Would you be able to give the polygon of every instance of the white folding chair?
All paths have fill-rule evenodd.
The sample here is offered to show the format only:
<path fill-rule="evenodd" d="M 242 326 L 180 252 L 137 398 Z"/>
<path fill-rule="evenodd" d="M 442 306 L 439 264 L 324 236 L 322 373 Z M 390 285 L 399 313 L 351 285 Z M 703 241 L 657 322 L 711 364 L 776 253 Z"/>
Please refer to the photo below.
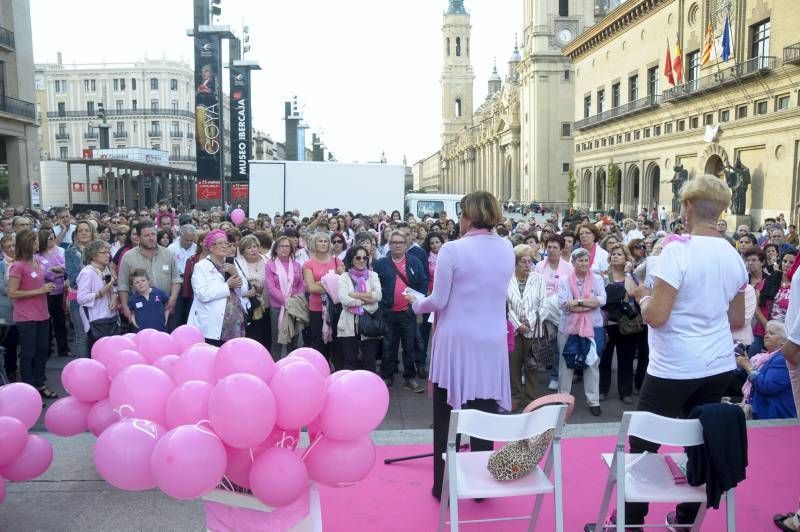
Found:
<path fill-rule="evenodd" d="M 465 523 L 475 523 L 530 519 L 529 531 L 533 531 L 545 494 L 553 493 L 555 510 L 555 532 L 563 532 L 563 510 L 561 454 L 560 439 L 568 406 L 561 404 L 554 404 L 541 407 L 533 412 L 517 415 L 503 415 L 491 414 L 472 409 L 451 411 L 447 450 L 444 456 L 446 464 L 438 525 L 438 531 L 443 531 L 446 524 L 448 501 L 450 510 L 450 531 L 458 531 L 458 500 L 468 498 L 491 498 L 536 495 L 535 503 L 531 514 L 527 516 L 461 521 Z M 486 468 L 491 451 L 457 453 L 456 438 L 458 434 L 494 441 L 514 441 L 533 437 L 550 429 L 554 429 L 553 441 L 547 455 L 544 471 L 537 465 L 533 472 L 519 479 L 511 481 L 496 481 Z M 551 483 L 550 476 L 552 471 L 554 476 Z"/>
<path fill-rule="evenodd" d="M 614 529 L 618 532 L 625 532 L 625 503 L 699 503 L 700 507 L 694 523 L 687 525 L 671 525 L 675 528 L 699 532 L 707 507 L 707 497 L 705 485 L 695 487 L 688 484 L 674 484 L 664 457 L 671 456 L 679 466 L 687 462 L 686 453 L 649 454 L 648 459 L 659 461 L 663 468 L 664 482 L 655 482 L 626 475 L 627 466 L 642 455 L 625 453 L 625 445 L 629 436 L 635 436 L 657 444 L 677 446 L 692 446 L 704 443 L 702 427 L 698 419 L 684 420 L 669 418 L 646 412 L 624 412 L 614 453 L 603 453 L 602 458 L 610 468 L 607 484 L 594 530 L 600 532 L 606 529 Z M 725 493 L 727 532 L 735 532 L 735 501 L 733 488 Z M 615 483 L 617 488 L 616 507 L 616 525 L 604 525 Z M 636 525 L 664 530 L 664 524 L 654 525 Z"/>

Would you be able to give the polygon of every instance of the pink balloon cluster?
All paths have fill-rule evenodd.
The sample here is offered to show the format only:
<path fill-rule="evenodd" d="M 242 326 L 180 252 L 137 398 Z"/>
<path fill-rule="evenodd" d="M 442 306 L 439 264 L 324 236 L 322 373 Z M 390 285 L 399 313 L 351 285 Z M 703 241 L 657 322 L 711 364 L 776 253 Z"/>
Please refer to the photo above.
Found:
<path fill-rule="evenodd" d="M 38 477 L 49 468 L 53 458 L 53 447 L 47 440 L 37 435 L 28 435 L 28 430 L 37 422 L 42 410 L 42 402 L 38 391 L 32 386 L 22 383 L 13 383 L 0 387 L 0 505 L 3 501 L 6 493 L 5 481 L 25 482 Z"/>
<path fill-rule="evenodd" d="M 257 498 L 269 506 L 284 506 L 298 499 L 310 479 L 330 486 L 346 486 L 362 480 L 374 466 L 375 449 L 367 434 L 378 426 L 388 410 L 389 393 L 379 376 L 363 371 L 331 373 L 326 359 L 314 349 L 300 348 L 276 364 L 261 343 L 245 338 L 233 339 L 218 348 L 205 344 L 200 330 L 184 325 L 170 334 L 145 329 L 132 337 L 116 336 L 99 340 L 92 349 L 92 359 L 77 359 L 63 368 L 62 381 L 70 396 L 53 403 L 45 415 L 46 428 L 55 434 L 69 437 L 89 429 L 98 437 L 94 450 L 94 460 L 99 476 L 120 489 L 136 491 L 157 488 L 177 499 L 195 499 L 221 485 L 233 484 L 250 489 Z M 302 454 L 297 450 L 302 426 L 313 432 L 314 441 Z"/>

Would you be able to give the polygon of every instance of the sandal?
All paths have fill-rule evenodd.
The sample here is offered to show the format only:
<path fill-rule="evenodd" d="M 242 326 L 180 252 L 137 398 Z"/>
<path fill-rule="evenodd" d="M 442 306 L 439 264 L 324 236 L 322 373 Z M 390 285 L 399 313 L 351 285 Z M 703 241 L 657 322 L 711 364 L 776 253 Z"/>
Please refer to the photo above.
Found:
<path fill-rule="evenodd" d="M 777 514 L 773 516 L 773 521 L 778 529 L 787 532 L 797 532 L 797 529 L 790 528 L 784 524 L 784 521 L 794 516 L 796 514 L 793 512 L 785 514 Z"/>
<path fill-rule="evenodd" d="M 56 399 L 60 396 L 58 394 L 53 392 L 46 386 L 41 386 L 43 387 L 38 388 L 38 390 L 42 398 L 47 399 Z"/>

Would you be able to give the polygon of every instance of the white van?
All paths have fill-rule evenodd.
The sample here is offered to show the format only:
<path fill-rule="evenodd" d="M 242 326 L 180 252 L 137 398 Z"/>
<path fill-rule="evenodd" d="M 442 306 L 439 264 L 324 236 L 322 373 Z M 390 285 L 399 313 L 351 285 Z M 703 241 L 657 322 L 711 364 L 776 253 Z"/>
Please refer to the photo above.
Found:
<path fill-rule="evenodd" d="M 465 195 L 457 194 L 419 193 L 410 193 L 405 196 L 405 214 L 412 213 L 419 221 L 426 215 L 432 216 L 438 218 L 440 213 L 444 210 L 449 218 L 457 220 L 460 215 L 461 209 L 461 201 Z"/>

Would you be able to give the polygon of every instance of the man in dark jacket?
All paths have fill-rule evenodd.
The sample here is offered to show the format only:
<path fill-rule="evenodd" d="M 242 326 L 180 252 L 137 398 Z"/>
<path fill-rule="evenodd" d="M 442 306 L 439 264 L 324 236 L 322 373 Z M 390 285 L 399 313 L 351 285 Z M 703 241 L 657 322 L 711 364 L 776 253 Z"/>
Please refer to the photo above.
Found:
<path fill-rule="evenodd" d="M 398 368 L 398 348 L 401 341 L 403 346 L 404 388 L 415 393 L 420 393 L 425 390 L 416 380 L 415 356 L 416 318 L 403 292 L 407 287 L 424 294 L 427 287 L 428 277 L 425 267 L 416 257 L 407 253 L 408 237 L 402 230 L 396 230 L 391 233 L 389 243 L 390 253 L 376 262 L 374 268 L 380 279 L 382 291 L 382 299 L 380 303 L 387 329 L 383 341 L 384 352 L 381 367 L 381 374 L 388 388 L 393 385 L 394 376 Z"/>

